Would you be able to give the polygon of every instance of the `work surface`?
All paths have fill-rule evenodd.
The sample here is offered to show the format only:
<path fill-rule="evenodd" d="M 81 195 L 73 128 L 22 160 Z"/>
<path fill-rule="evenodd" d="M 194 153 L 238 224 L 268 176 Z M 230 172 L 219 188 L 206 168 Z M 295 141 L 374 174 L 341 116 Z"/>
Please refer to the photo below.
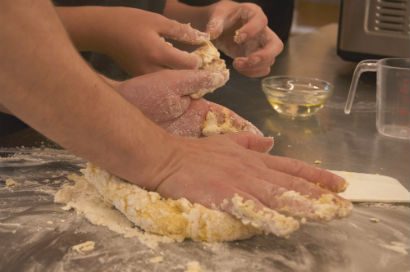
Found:
<path fill-rule="evenodd" d="M 211 271 L 410 271 L 410 210 L 409 206 L 375 205 L 356 205 L 350 218 L 326 224 L 306 224 L 288 239 L 265 236 L 258 237 L 244 241 L 219 245 L 205 245 L 189 241 L 183 243 L 161 244 L 155 249 L 150 249 L 137 239 L 127 239 L 102 227 L 93 226 L 73 212 L 63 211 L 60 205 L 54 204 L 52 195 L 66 180 L 66 175 L 82 167 L 83 161 L 61 150 L 33 149 L 15 150 L 14 146 L 39 144 L 43 139 L 29 129 L 24 129 L 0 138 L 0 181 L 12 178 L 18 183 L 14 188 L 7 188 L 2 181 L 0 187 L 0 271 L 183 271 L 188 261 L 198 261 L 202 267 Z M 325 108 L 315 117 L 302 121 L 293 121 L 281 118 L 273 111 L 261 92 L 260 80 L 244 78 L 233 72 L 231 81 L 225 87 L 208 98 L 227 106 L 256 124 L 264 133 L 275 137 L 276 145 L 272 153 L 300 159 L 312 163 L 316 160 L 322 161 L 322 166 L 330 169 L 382 174 L 397 178 L 406 188 L 410 190 L 410 142 L 386 138 L 377 134 L 375 126 L 375 84 L 373 76 L 365 77 L 359 88 L 355 105 L 350 116 L 343 115 L 343 109 L 354 64 L 342 61 L 335 55 L 336 26 L 328 26 L 316 33 L 291 38 L 287 49 L 274 66 L 272 74 L 296 75 L 317 77 L 332 82 L 335 86 L 335 92 Z M 91 239 L 96 242 L 96 249 L 86 254 L 79 254 L 69 248 L 74 245 Z M 163 256 L 163 262 L 153 263 L 149 258 Z"/>

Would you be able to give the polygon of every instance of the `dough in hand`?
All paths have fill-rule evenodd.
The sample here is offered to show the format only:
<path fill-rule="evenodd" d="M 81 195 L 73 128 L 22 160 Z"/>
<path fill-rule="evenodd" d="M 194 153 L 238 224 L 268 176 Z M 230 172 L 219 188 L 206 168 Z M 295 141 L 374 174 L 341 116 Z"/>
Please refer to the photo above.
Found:
<path fill-rule="evenodd" d="M 201 89 L 191 95 L 191 98 L 198 99 L 204 96 L 205 94 L 213 92 L 216 89 L 223 86 L 227 82 L 229 78 L 229 71 L 226 67 L 225 61 L 220 58 L 220 54 L 217 48 L 210 42 L 207 42 L 192 53 L 200 57 L 202 61 L 202 65 L 199 69 L 205 70 L 213 72 L 219 76 L 223 76 L 224 80 L 222 84 L 212 89 L 206 88 L 208 89 Z"/>

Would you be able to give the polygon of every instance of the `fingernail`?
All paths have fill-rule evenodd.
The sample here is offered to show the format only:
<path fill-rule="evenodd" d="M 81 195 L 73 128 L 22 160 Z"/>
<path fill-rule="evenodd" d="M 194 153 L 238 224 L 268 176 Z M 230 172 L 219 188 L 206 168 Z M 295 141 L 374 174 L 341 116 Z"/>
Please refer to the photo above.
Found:
<path fill-rule="evenodd" d="M 234 41 L 235 43 L 239 44 L 243 43 L 246 39 L 247 38 L 247 34 L 245 33 L 241 33 L 238 31 L 235 32 Z"/>

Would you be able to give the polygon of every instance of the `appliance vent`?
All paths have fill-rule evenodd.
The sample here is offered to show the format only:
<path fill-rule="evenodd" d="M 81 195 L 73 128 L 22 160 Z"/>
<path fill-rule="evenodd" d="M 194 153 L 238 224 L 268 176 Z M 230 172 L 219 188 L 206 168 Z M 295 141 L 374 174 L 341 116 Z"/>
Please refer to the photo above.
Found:
<path fill-rule="evenodd" d="M 368 20 L 367 24 L 368 30 L 372 32 L 376 32 L 382 34 L 389 34 L 397 36 L 401 36 L 410 37 L 410 0 L 370 0 L 370 5 L 368 5 Z"/>

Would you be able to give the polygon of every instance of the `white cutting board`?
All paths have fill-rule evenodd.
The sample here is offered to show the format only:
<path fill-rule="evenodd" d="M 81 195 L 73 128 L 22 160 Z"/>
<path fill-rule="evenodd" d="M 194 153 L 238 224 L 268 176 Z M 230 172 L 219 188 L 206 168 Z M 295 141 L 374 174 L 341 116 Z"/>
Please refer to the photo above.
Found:
<path fill-rule="evenodd" d="M 358 173 L 341 171 L 330 171 L 345 178 L 349 185 L 345 191 L 339 195 L 354 202 L 374 202 L 397 203 L 410 203 L 410 193 L 398 180 L 388 176 L 373 174 Z"/>

